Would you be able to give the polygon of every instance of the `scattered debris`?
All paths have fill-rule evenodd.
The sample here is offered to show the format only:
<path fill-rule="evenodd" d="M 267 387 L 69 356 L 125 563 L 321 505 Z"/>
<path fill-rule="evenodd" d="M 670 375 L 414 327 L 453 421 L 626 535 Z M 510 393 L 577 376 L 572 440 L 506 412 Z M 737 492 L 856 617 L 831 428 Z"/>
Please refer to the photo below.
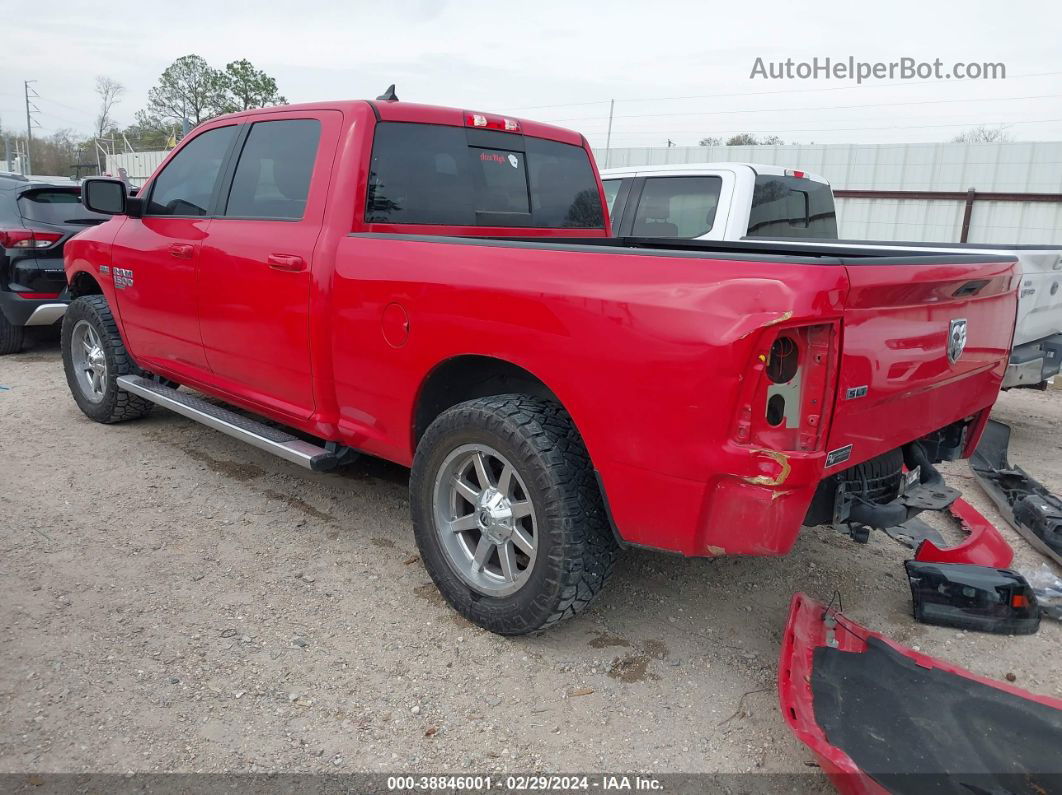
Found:
<path fill-rule="evenodd" d="M 817 754 L 824 770 L 841 792 L 1053 792 L 1057 782 L 1058 748 L 1062 746 L 1062 699 L 1033 694 L 916 652 L 853 622 L 845 616 L 799 593 L 794 596 L 783 638 L 778 685 L 782 715 L 797 737 Z"/>
<path fill-rule="evenodd" d="M 1041 563 L 1039 568 L 1021 572 L 1032 588 L 1040 607 L 1041 613 L 1057 620 L 1062 620 L 1062 578 L 1055 574 L 1047 563 Z"/>
<path fill-rule="evenodd" d="M 969 465 L 979 483 L 1015 530 L 1038 551 L 1062 565 L 1062 500 L 1053 494 L 1019 467 L 1011 465 L 1008 459 L 1010 427 L 1000 422 L 990 420 Z"/>
<path fill-rule="evenodd" d="M 904 563 L 912 594 L 914 618 L 922 623 L 1003 634 L 1033 634 L 1039 629 L 1040 612 L 1036 597 L 1028 582 L 1017 572 L 992 567 L 953 563 L 929 563 L 909 560 Z"/>

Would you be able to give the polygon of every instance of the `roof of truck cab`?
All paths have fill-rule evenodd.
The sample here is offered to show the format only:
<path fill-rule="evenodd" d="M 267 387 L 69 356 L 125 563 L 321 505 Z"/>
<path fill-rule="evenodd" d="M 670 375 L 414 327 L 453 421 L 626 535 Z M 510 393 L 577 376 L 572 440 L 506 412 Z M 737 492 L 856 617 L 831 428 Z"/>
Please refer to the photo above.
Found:
<path fill-rule="evenodd" d="M 786 176 L 786 172 L 793 169 L 778 165 L 731 161 L 718 161 L 714 162 L 627 166 L 601 170 L 602 179 L 628 177 L 638 174 L 658 173 L 665 174 L 671 173 L 694 174 L 700 171 L 748 169 L 758 175 Z M 821 176 L 796 168 L 804 173 L 804 178 L 827 184 L 828 180 Z"/>
<path fill-rule="evenodd" d="M 580 146 L 585 146 L 585 140 L 581 134 L 572 130 L 479 108 L 458 108 L 397 101 L 367 100 L 345 100 L 284 105 L 249 110 L 211 119 L 212 122 L 221 119 L 238 119 L 272 113 L 298 111 L 338 110 L 347 114 L 364 112 L 366 107 L 371 109 L 378 121 L 436 124 L 465 127 L 465 114 L 471 112 L 512 119 L 518 122 L 524 135 Z"/>

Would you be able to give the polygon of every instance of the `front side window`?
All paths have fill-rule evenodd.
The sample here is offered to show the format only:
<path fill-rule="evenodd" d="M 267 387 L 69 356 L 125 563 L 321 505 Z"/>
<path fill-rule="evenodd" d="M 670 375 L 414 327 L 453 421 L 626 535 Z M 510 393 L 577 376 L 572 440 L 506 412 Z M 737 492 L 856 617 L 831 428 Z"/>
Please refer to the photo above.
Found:
<path fill-rule="evenodd" d="M 428 124 L 383 122 L 376 125 L 365 215 L 366 222 L 405 224 L 558 228 L 602 228 L 604 224 L 597 183 L 586 152 L 581 147 L 507 133 Z"/>
<path fill-rule="evenodd" d="M 156 216 L 202 216 L 208 214 L 222 165 L 237 130 L 235 124 L 205 131 L 194 138 L 177 153 L 153 182 L 146 214 Z"/>
<path fill-rule="evenodd" d="M 632 232 L 632 236 L 641 237 L 696 238 L 705 235 L 713 228 L 722 184 L 721 178 L 716 176 L 699 177 L 654 177 L 646 179 L 636 212 Z"/>
<path fill-rule="evenodd" d="M 256 122 L 252 125 L 244 145 L 235 171 L 224 214 L 229 217 L 296 220 L 303 218 L 320 136 L 320 122 L 313 119 Z"/>

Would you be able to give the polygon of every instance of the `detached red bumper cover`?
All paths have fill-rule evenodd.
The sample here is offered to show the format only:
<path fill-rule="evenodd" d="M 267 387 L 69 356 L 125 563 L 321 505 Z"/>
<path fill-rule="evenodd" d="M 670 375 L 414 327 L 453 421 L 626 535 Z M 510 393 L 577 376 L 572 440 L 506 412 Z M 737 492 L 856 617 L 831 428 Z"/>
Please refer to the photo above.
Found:
<path fill-rule="evenodd" d="M 783 640 L 779 670 L 779 694 L 782 713 L 795 734 L 818 755 L 823 769 L 842 793 L 1007 793 L 1037 795 L 1062 792 L 1062 701 L 990 680 L 904 647 L 847 619 L 841 614 L 799 593 L 794 596 Z"/>

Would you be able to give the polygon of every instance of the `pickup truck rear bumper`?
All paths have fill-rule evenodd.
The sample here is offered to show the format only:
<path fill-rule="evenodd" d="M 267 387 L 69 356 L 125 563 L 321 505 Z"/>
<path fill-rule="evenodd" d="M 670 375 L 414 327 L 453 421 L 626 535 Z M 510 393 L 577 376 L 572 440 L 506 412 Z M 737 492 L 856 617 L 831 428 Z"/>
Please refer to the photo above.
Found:
<path fill-rule="evenodd" d="M 733 555 L 777 556 L 787 554 L 795 541 L 824 471 L 826 453 L 783 453 L 735 448 L 729 451 L 734 474 L 719 475 L 705 482 L 679 478 L 641 467 L 612 463 L 603 474 L 606 495 L 621 542 L 632 545 L 675 552 L 694 557 Z"/>
<path fill-rule="evenodd" d="M 1012 352 L 1002 385 L 1003 390 L 1018 386 L 1033 386 L 1045 382 L 1059 373 L 1062 366 L 1062 334 L 1057 334 L 1047 338 L 1015 347 Z"/>

